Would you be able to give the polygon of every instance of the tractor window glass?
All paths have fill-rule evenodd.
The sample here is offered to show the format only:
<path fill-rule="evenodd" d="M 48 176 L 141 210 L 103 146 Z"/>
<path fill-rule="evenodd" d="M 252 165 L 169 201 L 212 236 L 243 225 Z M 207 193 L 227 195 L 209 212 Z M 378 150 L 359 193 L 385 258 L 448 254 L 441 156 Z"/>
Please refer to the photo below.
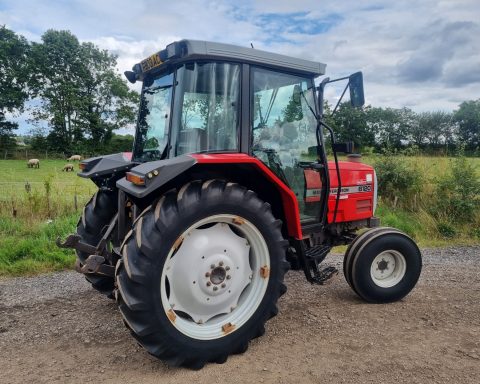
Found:
<path fill-rule="evenodd" d="M 148 79 L 144 81 L 144 86 L 141 97 L 140 111 L 137 128 L 137 133 L 134 148 L 134 161 L 139 161 L 143 162 L 157 160 L 161 159 L 165 151 L 168 140 L 168 125 L 170 113 L 173 79 L 173 73 L 153 79 Z"/>
<path fill-rule="evenodd" d="M 176 135 L 175 152 L 176 156 L 189 153 L 235 151 L 238 149 L 239 104 L 240 86 L 240 65 L 224 63 L 192 63 L 179 68 L 177 72 L 177 82 L 175 100 L 175 123 Z"/>
<path fill-rule="evenodd" d="M 316 159 L 316 120 L 314 112 L 315 108 L 313 90 L 313 79 L 257 68 L 253 68 L 252 73 L 252 82 L 253 92 L 251 100 L 252 104 L 252 154 L 261 160 L 294 191 L 298 199 L 301 213 L 303 217 L 312 217 L 302 205 L 306 197 L 305 175 L 302 166 L 302 162 L 310 162 Z"/>

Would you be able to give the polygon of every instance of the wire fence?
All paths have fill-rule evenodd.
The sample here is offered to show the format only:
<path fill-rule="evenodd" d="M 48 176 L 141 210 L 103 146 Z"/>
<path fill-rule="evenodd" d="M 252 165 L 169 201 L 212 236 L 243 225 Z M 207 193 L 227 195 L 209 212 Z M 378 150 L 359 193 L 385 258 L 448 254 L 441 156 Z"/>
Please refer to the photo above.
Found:
<path fill-rule="evenodd" d="M 0 158 L 4 160 L 26 160 L 34 158 L 39 159 L 47 160 L 48 159 L 68 159 L 72 155 L 76 154 L 80 155 L 84 158 L 94 157 L 100 155 L 92 152 L 71 153 L 52 151 L 47 150 L 43 151 L 34 150 L 23 148 L 19 148 L 15 149 L 1 150 L 0 153 Z"/>
<path fill-rule="evenodd" d="M 90 185 L 80 185 L 70 182 L 51 182 L 49 185 L 41 181 L 19 182 L 0 182 L 0 216 L 18 218 L 38 217 L 49 218 L 53 218 L 70 213 L 79 212 L 95 192 L 97 188 L 93 183 Z"/>

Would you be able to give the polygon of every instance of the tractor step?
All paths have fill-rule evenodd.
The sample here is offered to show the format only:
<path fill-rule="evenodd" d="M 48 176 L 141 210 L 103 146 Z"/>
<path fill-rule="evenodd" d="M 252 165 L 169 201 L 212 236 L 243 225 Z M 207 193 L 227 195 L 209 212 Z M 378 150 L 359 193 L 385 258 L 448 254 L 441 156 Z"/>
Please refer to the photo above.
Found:
<path fill-rule="evenodd" d="M 328 254 L 330 252 L 331 248 L 330 246 L 321 245 L 319 246 L 315 246 L 307 249 L 305 252 L 306 259 L 309 261 L 315 262 L 316 264 L 317 265 L 321 263 L 325 258 Z"/>
<path fill-rule="evenodd" d="M 321 270 L 320 271 L 319 266 L 323 261 L 331 250 L 331 246 L 320 245 L 309 248 L 305 250 L 305 256 L 306 266 L 305 273 L 309 281 L 313 284 L 317 284 L 322 285 L 339 272 L 334 266 L 327 267 Z"/>

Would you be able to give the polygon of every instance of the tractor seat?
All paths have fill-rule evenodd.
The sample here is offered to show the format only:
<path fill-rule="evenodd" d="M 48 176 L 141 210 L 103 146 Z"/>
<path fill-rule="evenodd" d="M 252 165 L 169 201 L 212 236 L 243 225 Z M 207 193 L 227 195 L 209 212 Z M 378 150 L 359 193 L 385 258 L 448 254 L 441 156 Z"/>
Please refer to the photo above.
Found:
<path fill-rule="evenodd" d="M 207 150 L 207 137 L 206 130 L 201 128 L 188 128 L 190 129 L 181 130 L 179 133 L 177 147 L 177 152 L 179 155 L 182 154 L 194 153 Z"/>

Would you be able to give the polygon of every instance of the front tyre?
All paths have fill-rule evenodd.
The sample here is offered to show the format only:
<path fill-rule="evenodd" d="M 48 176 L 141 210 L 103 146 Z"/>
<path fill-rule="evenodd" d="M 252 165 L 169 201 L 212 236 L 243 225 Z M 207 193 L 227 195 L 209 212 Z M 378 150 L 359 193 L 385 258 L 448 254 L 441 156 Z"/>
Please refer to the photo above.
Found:
<path fill-rule="evenodd" d="M 415 242 L 407 235 L 393 228 L 378 228 L 377 230 L 366 233 L 358 243 L 347 252 L 348 261 L 345 265 L 347 279 L 355 292 L 366 301 L 374 303 L 384 303 L 398 301 L 407 295 L 415 286 L 419 278 L 422 267 L 422 259 L 420 251 Z"/>
<path fill-rule="evenodd" d="M 122 316 L 133 335 L 148 352 L 174 366 L 183 366 L 199 369 L 207 362 L 223 363 L 230 354 L 241 353 L 247 349 L 250 340 L 263 334 L 265 321 L 277 314 L 276 302 L 286 289 L 282 281 L 289 264 L 285 260 L 287 242 L 282 238 L 280 221 L 275 219 L 268 204 L 260 200 L 255 193 L 239 185 L 218 180 L 188 183 L 177 192 L 173 190 L 161 197 L 157 204 L 146 210 L 136 222 L 131 236 L 122 247 L 122 259 L 117 266 L 116 276 L 118 289 L 117 299 Z"/>

